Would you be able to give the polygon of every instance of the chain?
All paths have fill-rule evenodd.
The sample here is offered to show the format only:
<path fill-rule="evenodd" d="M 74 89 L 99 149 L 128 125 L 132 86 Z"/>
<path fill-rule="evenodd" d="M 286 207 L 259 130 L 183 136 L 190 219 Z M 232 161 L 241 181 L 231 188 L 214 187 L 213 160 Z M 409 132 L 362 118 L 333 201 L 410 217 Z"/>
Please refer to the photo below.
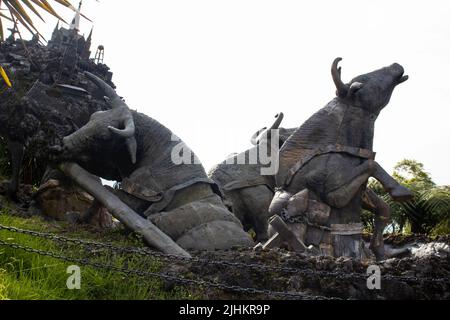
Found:
<path fill-rule="evenodd" d="M 331 231 L 331 228 L 317 224 L 310 222 L 308 218 L 307 217 L 303 215 L 299 215 L 292 217 L 288 217 L 286 211 L 282 210 L 284 211 L 281 213 L 281 217 L 286 223 L 293 224 L 302 223 L 312 227 L 320 229 L 326 231 Z"/>
<path fill-rule="evenodd" d="M 77 263 L 84 266 L 89 266 L 98 269 L 102 269 L 122 273 L 128 275 L 134 275 L 146 278 L 149 277 L 157 277 L 167 281 L 172 281 L 179 284 L 186 285 L 191 285 L 204 286 L 221 290 L 249 294 L 260 294 L 271 297 L 287 298 L 305 300 L 338 300 L 338 298 L 330 298 L 322 296 L 316 296 L 296 293 L 273 291 L 265 289 L 247 288 L 202 280 L 189 279 L 177 277 L 168 274 L 151 272 L 140 270 L 123 268 L 108 264 L 103 264 L 91 261 L 85 258 L 81 259 L 79 258 L 69 257 L 51 252 L 41 250 L 30 247 L 4 241 L 0 239 L 0 246 L 4 246 L 43 256 L 46 256 L 72 263 Z"/>
<path fill-rule="evenodd" d="M 259 264 L 253 264 L 238 262 L 234 262 L 223 260 L 211 260 L 194 257 L 188 258 L 171 254 L 166 254 L 145 248 L 132 247 L 132 248 L 114 246 L 114 245 L 78 239 L 74 239 L 47 233 L 43 233 L 29 230 L 24 230 L 12 227 L 7 227 L 0 224 L 0 230 L 4 229 L 9 231 L 58 241 L 62 243 L 70 243 L 90 247 L 88 246 L 99 248 L 108 249 L 114 252 L 120 253 L 135 254 L 146 256 L 152 256 L 163 259 L 163 260 L 172 262 L 176 261 L 190 263 L 206 264 L 238 268 L 247 268 L 262 272 L 274 272 L 291 273 L 312 276 L 334 277 L 340 279 L 351 279 L 358 278 L 366 280 L 366 276 L 362 274 L 345 274 L 336 272 L 295 268 L 274 266 Z"/>
<path fill-rule="evenodd" d="M 188 258 L 171 254 L 166 254 L 145 248 L 131 247 L 120 247 L 109 244 L 70 238 L 53 234 L 39 232 L 0 225 L 0 230 L 6 230 L 12 232 L 24 234 L 57 241 L 65 244 L 70 243 L 89 247 L 90 246 L 103 249 L 107 249 L 117 253 L 136 254 L 144 256 L 153 256 L 173 263 L 175 261 L 189 263 L 207 264 L 227 267 L 242 268 L 247 268 L 262 272 L 277 272 L 294 274 L 298 274 L 304 276 L 317 276 L 342 280 L 357 279 L 367 281 L 367 275 L 360 273 L 337 271 L 313 270 L 305 268 L 296 268 L 275 266 L 253 263 L 249 263 L 235 262 L 223 260 L 211 260 L 195 257 Z M 450 278 L 433 278 L 427 277 L 405 276 L 383 275 L 382 279 L 388 281 L 397 281 L 417 283 L 423 282 L 442 283 L 450 284 Z"/>

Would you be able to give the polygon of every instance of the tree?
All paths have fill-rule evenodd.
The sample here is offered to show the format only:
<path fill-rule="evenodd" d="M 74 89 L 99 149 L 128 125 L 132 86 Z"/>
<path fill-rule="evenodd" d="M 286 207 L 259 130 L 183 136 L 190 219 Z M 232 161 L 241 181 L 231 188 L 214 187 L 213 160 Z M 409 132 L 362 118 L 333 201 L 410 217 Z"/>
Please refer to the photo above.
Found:
<path fill-rule="evenodd" d="M 400 183 L 410 189 L 413 193 L 414 197 L 411 201 L 403 203 L 397 203 L 393 201 L 378 182 L 374 180 L 369 181 L 369 186 L 390 205 L 392 217 L 400 232 L 403 232 L 407 224 L 410 226 L 412 233 L 430 234 L 437 233 L 450 233 L 450 186 L 436 186 L 429 174 L 424 169 L 424 165 L 414 160 L 408 160 L 406 159 L 401 161 L 395 166 L 393 176 Z"/>
<path fill-rule="evenodd" d="M 396 164 L 393 175 L 394 178 L 401 183 L 406 185 L 410 188 L 420 190 L 432 188 L 436 186 L 429 174 L 424 170 L 424 165 L 414 160 L 405 159 Z"/>

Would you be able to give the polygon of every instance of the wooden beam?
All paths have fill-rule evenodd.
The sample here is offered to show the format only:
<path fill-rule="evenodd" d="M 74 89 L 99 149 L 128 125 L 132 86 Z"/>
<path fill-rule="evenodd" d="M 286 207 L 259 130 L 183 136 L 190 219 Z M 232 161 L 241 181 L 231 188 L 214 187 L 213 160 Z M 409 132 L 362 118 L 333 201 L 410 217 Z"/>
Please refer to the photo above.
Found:
<path fill-rule="evenodd" d="M 275 215 L 270 218 L 269 223 L 272 227 L 284 241 L 285 241 L 291 246 L 294 251 L 299 252 L 304 252 L 308 249 L 304 243 L 298 239 L 292 231 L 288 227 L 284 221 L 283 221 L 279 215 Z M 277 239 L 272 239 L 268 241 L 274 241 Z"/>
<path fill-rule="evenodd" d="M 146 242 L 151 246 L 164 253 L 176 255 L 190 258 L 192 256 L 177 244 L 168 236 L 153 224 L 139 215 L 125 204 L 116 196 L 105 188 L 96 177 L 75 163 L 62 163 L 59 167 L 61 171 L 71 178 L 85 190 L 100 202 L 103 206 L 107 208 L 110 213 L 127 227 L 143 236 Z"/>

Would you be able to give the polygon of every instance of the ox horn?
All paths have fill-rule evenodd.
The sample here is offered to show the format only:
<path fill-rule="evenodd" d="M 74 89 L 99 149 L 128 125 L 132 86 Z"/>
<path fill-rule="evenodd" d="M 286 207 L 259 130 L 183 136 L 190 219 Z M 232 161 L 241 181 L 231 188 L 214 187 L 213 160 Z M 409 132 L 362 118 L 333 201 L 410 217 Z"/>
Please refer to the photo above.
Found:
<path fill-rule="evenodd" d="M 342 58 L 336 58 L 333 63 L 332 65 L 332 69 L 331 71 L 333 80 L 337 89 L 337 93 L 336 93 L 338 97 L 344 98 L 348 95 L 349 87 L 342 81 L 341 76 L 341 67 L 338 67 L 339 62 L 342 61 Z"/>
<path fill-rule="evenodd" d="M 276 119 L 272 126 L 268 129 L 265 127 L 258 131 L 253 135 L 251 139 L 251 143 L 254 145 L 258 145 L 259 142 L 264 135 L 270 135 L 271 130 L 275 130 L 279 128 L 284 118 L 284 114 L 281 112 L 275 116 Z"/>
<path fill-rule="evenodd" d="M 113 109 L 124 107 L 128 108 L 127 104 L 122 100 L 122 99 L 111 86 L 106 83 L 106 82 L 95 75 L 89 72 L 85 72 L 86 77 L 96 84 L 97 87 L 103 91 L 103 93 L 107 99 L 106 99 L 110 104 Z"/>
<path fill-rule="evenodd" d="M 276 120 L 270 129 L 270 130 L 279 129 L 280 126 L 284 118 L 284 114 L 282 112 L 280 113 L 275 116 Z"/>
<path fill-rule="evenodd" d="M 353 83 L 352 83 L 350 87 L 347 95 L 350 96 L 351 96 L 357 91 L 361 89 L 364 85 L 364 84 L 359 82 L 355 82 Z"/>
<path fill-rule="evenodd" d="M 130 155 L 132 163 L 135 164 L 137 157 L 137 142 L 135 136 L 135 124 L 129 108 L 119 95 L 118 96 L 114 89 L 101 79 L 93 74 L 88 72 L 85 72 L 86 77 L 96 84 L 98 88 L 102 90 L 105 96 L 105 100 L 111 105 L 112 109 L 125 108 L 128 110 L 124 119 L 124 129 L 120 129 L 110 126 L 108 127 L 110 131 L 117 135 L 126 139 L 126 143 L 127 149 Z"/>

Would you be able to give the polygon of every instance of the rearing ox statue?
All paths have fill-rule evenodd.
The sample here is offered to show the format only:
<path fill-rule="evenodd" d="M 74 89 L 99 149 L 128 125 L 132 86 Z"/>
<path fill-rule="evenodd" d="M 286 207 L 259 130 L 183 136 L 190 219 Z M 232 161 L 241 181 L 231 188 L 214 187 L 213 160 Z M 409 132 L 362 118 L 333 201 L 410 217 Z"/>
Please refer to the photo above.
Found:
<path fill-rule="evenodd" d="M 143 114 L 131 110 L 109 85 L 94 75 L 86 73 L 87 77 L 95 83 L 104 93 L 112 108 L 106 111 L 94 113 L 86 125 L 71 135 L 64 138 L 62 145 L 54 148 L 57 161 L 73 161 L 80 165 L 91 173 L 106 179 L 120 182 L 120 190 L 110 190 L 121 200 L 111 199 L 122 209 L 124 203 L 136 213 L 149 220 L 180 246 L 185 249 L 207 250 L 224 249 L 234 246 L 251 246 L 253 243 L 249 235 L 245 233 L 238 219 L 227 210 L 216 191 L 214 182 L 208 178 L 204 169 L 190 149 L 166 128 L 155 120 Z M 110 205 L 113 215 L 115 207 L 110 202 L 111 197 L 98 188 L 85 183 L 86 187 L 101 196 L 103 206 Z M 174 161 L 173 155 L 181 152 L 191 161 Z M 77 179 L 76 174 L 72 174 L 73 179 Z"/>
<path fill-rule="evenodd" d="M 396 182 L 374 159 L 376 154 L 372 151 L 375 122 L 380 112 L 388 103 L 395 87 L 409 79 L 404 74 L 404 68 L 396 63 L 376 71 L 354 78 L 348 85 L 341 80 L 341 69 L 338 65 L 342 58 L 337 58 L 332 65 L 332 76 L 337 89 L 337 97 L 306 121 L 285 143 L 280 151 L 280 168 L 276 178 L 276 183 L 280 191 L 275 195 L 269 213 L 284 216 L 286 220 L 301 221 L 304 227 L 302 237 L 306 244 L 316 245 L 328 254 L 336 256 L 347 256 L 360 258 L 362 254 L 361 239 L 362 228 L 360 216 L 362 207 L 371 208 L 376 213 L 375 222 L 375 231 L 371 243 L 371 248 L 378 260 L 384 256 L 382 232 L 389 220 L 389 210 L 384 202 L 366 187 L 369 177 L 373 177 L 379 181 L 395 201 L 409 200 L 412 195 L 410 191 Z M 288 203 L 294 204 L 298 212 L 287 212 Z"/>

